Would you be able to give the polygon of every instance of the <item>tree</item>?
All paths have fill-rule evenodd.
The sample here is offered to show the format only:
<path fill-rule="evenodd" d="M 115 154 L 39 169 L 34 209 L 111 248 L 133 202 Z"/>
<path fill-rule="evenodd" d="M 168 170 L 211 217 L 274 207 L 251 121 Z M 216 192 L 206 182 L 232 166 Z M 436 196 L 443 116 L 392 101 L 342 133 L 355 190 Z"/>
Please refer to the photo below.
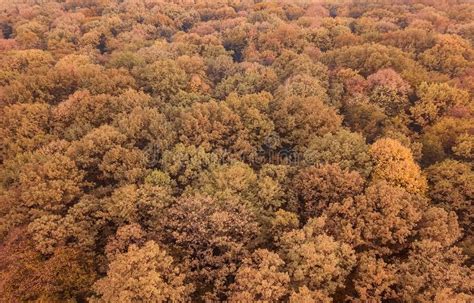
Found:
<path fill-rule="evenodd" d="M 294 303 L 332 303 L 333 301 L 331 297 L 327 295 L 322 291 L 318 290 L 312 291 L 310 290 L 305 286 L 298 288 L 298 291 L 293 291 L 289 299 L 289 302 Z"/>
<path fill-rule="evenodd" d="M 202 172 L 197 180 L 189 190 L 189 192 L 195 192 L 215 197 L 219 199 L 236 198 L 242 200 L 241 202 L 246 204 L 252 208 L 259 209 L 258 196 L 257 192 L 258 188 L 258 176 L 252 169 L 250 166 L 242 162 L 235 162 L 233 163 L 216 166 L 213 170 Z"/>
<path fill-rule="evenodd" d="M 363 136 L 358 133 L 354 133 L 343 129 L 336 132 L 326 134 L 323 136 L 312 139 L 304 154 L 304 159 L 307 164 L 312 164 L 312 165 L 320 163 L 329 164 L 337 164 L 343 169 L 355 170 L 364 176 L 368 176 L 371 172 L 372 166 L 368 152 L 368 147 Z"/>
<path fill-rule="evenodd" d="M 311 291 L 319 291 L 328 296 L 333 295 L 338 287 L 342 287 L 345 279 L 352 269 L 355 264 L 355 253 L 349 245 L 337 241 L 333 238 L 325 234 L 322 230 L 320 220 L 312 219 L 301 229 L 288 232 L 283 235 L 279 244 L 281 253 L 287 265 L 287 269 L 294 287 L 306 287 Z"/>
<path fill-rule="evenodd" d="M 126 253 L 131 245 L 135 245 L 139 247 L 143 246 L 145 241 L 145 232 L 139 224 L 134 223 L 125 225 L 118 228 L 116 234 L 109 239 L 105 248 L 107 259 L 112 262 L 118 255 Z"/>
<path fill-rule="evenodd" d="M 85 186 L 84 177 L 84 172 L 78 168 L 75 162 L 64 154 L 68 144 L 63 141 L 55 141 L 27 156 L 26 160 L 20 167 L 16 167 L 16 171 L 12 178 L 9 188 L 10 193 L 14 194 L 13 209 L 21 213 L 26 212 L 30 218 L 35 218 L 40 215 L 49 213 L 54 214 L 61 213 L 79 198 L 82 194 Z"/>
<path fill-rule="evenodd" d="M 450 248 L 443 248 L 439 242 L 425 240 L 414 243 L 410 251 L 407 259 L 399 263 L 399 277 L 396 287 L 396 297 L 400 300 L 416 300 L 422 302 L 431 302 L 435 298 L 448 290 L 457 296 L 462 295 L 467 298 L 472 299 L 469 295 L 469 285 L 465 282 L 469 281 L 472 274 L 471 270 L 463 265 L 464 258 L 459 248 L 454 247 Z"/>
<path fill-rule="evenodd" d="M 113 123 L 121 133 L 122 133 L 127 137 L 126 141 L 130 143 L 135 147 L 146 152 L 148 157 L 148 166 L 155 166 L 164 151 L 174 144 L 176 140 L 176 133 L 167 117 L 157 109 L 153 107 L 135 107 L 128 113 L 123 113 L 118 115 Z"/>
<path fill-rule="evenodd" d="M 181 190 L 184 190 L 186 186 L 193 184 L 204 171 L 213 169 L 218 163 L 218 156 L 212 153 L 207 153 L 203 147 L 187 146 L 179 143 L 171 149 L 164 152 L 161 160 L 161 164 L 163 171 L 169 174 L 178 184 Z"/>
<path fill-rule="evenodd" d="M 203 58 L 199 56 L 191 56 L 185 55 L 177 58 L 176 60 L 178 64 L 185 72 L 188 78 L 188 85 L 187 90 L 191 92 L 201 93 L 205 94 L 210 92 L 210 83 L 206 76 L 204 62 Z"/>
<path fill-rule="evenodd" d="M 92 96 L 88 90 L 75 92 L 53 109 L 52 113 L 54 126 L 56 131 L 62 138 L 66 138 L 70 140 L 77 140 L 96 127 L 111 122 L 114 116 L 112 105 L 109 103 L 113 96 L 107 95 L 102 95 Z"/>
<path fill-rule="evenodd" d="M 275 212 L 273 217 L 270 222 L 270 231 L 272 238 L 272 240 L 277 241 L 281 240 L 281 236 L 288 232 L 300 227 L 300 223 L 297 214 L 292 212 L 287 211 L 280 209 Z"/>
<path fill-rule="evenodd" d="M 426 71 L 407 54 L 397 48 L 376 44 L 364 44 L 360 45 L 348 46 L 342 48 L 329 51 L 323 56 L 323 60 L 330 66 L 337 66 L 359 70 L 363 76 L 367 76 L 381 69 L 387 68 L 391 68 L 397 72 L 400 72 L 403 76 L 407 77 L 407 81 L 412 84 L 417 84 L 426 78 Z"/>
<path fill-rule="evenodd" d="M 276 87 L 277 76 L 273 69 L 256 63 L 248 63 L 240 65 L 241 70 L 234 74 L 229 75 L 216 86 L 214 96 L 219 99 L 224 99 L 232 93 L 234 92 L 240 95 L 253 94 L 257 94 L 263 92 L 268 92 L 272 93 Z"/>
<path fill-rule="evenodd" d="M 37 48 L 42 49 L 44 42 L 44 34 L 47 30 L 46 26 L 40 23 L 36 21 L 31 21 L 19 26 L 15 30 L 15 34 L 16 38 L 15 39 L 19 42 L 22 47 L 27 48 Z"/>
<path fill-rule="evenodd" d="M 365 78 L 360 75 L 356 71 L 349 68 L 338 68 L 330 72 L 328 93 L 330 97 L 330 103 L 338 108 L 344 105 L 348 106 L 347 111 L 356 104 L 358 104 L 367 99 L 365 95 L 367 86 L 367 82 Z"/>
<path fill-rule="evenodd" d="M 232 51 L 233 60 L 239 62 L 243 60 L 243 51 L 247 45 L 248 41 L 246 40 L 248 39 L 247 34 L 246 25 L 244 25 L 227 30 L 224 34 L 223 43 L 222 43 L 226 50 Z"/>
<path fill-rule="evenodd" d="M 424 82 L 418 87 L 417 94 L 419 99 L 411 109 L 411 113 L 414 121 L 419 125 L 423 127 L 433 123 L 455 106 L 463 106 L 468 104 L 469 100 L 469 96 L 467 92 L 453 87 L 445 83 L 440 83 L 428 84 Z"/>
<path fill-rule="evenodd" d="M 293 187 L 302 204 L 301 209 L 301 213 L 305 219 L 318 216 L 332 203 L 338 202 L 350 197 L 360 194 L 363 190 L 364 182 L 363 178 L 356 172 L 351 172 L 346 170 L 342 170 L 336 163 L 331 165 L 311 166 L 303 169 L 296 175 L 293 181 Z"/>
<path fill-rule="evenodd" d="M 291 96 L 280 100 L 275 100 L 272 105 L 272 116 L 275 128 L 281 139 L 281 143 L 285 146 L 294 147 L 301 149 L 306 148 L 313 136 L 320 135 L 336 131 L 340 126 L 341 122 L 341 118 L 334 109 L 326 105 L 319 99 L 314 97 L 306 98 Z"/>
<path fill-rule="evenodd" d="M 452 148 L 453 151 L 455 156 L 467 162 L 472 161 L 474 160 L 474 136 L 467 134 L 463 134 L 456 138 L 456 142 L 454 146 Z"/>
<path fill-rule="evenodd" d="M 284 85 L 280 87 L 277 93 L 283 96 L 288 96 L 311 97 L 316 97 L 328 104 L 328 97 L 325 90 L 320 81 L 320 80 L 314 77 L 304 74 L 303 75 L 299 74 L 292 77 L 287 80 Z"/>
<path fill-rule="evenodd" d="M 252 211 L 244 204 L 238 200 L 230 198 L 220 200 L 199 195 L 195 196 L 183 196 L 168 208 L 161 219 L 155 222 L 156 226 L 157 240 L 179 257 L 179 262 L 185 266 L 188 278 L 196 287 L 195 296 L 203 298 L 224 299 L 228 291 L 229 283 L 233 278 L 243 259 L 248 256 L 252 244 L 259 234 L 259 226 Z"/>
<path fill-rule="evenodd" d="M 118 188 L 114 190 L 110 198 L 106 199 L 104 202 L 105 209 L 107 210 L 109 219 L 114 222 L 120 225 L 134 223 L 138 221 L 138 215 L 137 202 L 139 194 L 136 185 L 130 184 Z"/>
<path fill-rule="evenodd" d="M 50 30 L 47 35 L 47 48 L 53 52 L 58 57 L 62 57 L 67 55 L 75 51 L 77 46 L 75 42 L 80 38 L 81 34 L 81 28 L 80 30 L 81 23 L 85 21 L 85 16 L 81 13 L 72 13 L 74 12 L 66 13 L 61 11 L 55 21 L 53 26 Z"/>
<path fill-rule="evenodd" d="M 178 137 L 181 143 L 187 145 L 202 146 L 206 152 L 215 152 L 222 155 L 225 152 L 237 155 L 245 155 L 254 152 L 248 142 L 248 135 L 239 116 L 229 108 L 226 104 L 211 101 L 206 103 L 195 103 L 190 107 L 179 111 L 177 114 L 175 127 L 178 131 Z"/>
<path fill-rule="evenodd" d="M 94 285 L 94 289 L 97 295 L 90 300 L 93 302 L 109 302 L 113 301 L 126 302 L 184 302 L 190 299 L 188 296 L 191 289 L 190 285 L 185 283 L 185 276 L 173 263 L 173 258 L 167 255 L 168 254 L 153 241 L 149 241 L 140 247 L 133 244 L 129 246 L 128 251 L 117 255 L 109 265 L 107 276 L 97 281 Z"/>
<path fill-rule="evenodd" d="M 409 103 L 408 95 L 410 91 L 410 87 L 408 83 L 406 83 L 398 73 L 391 69 L 382 69 L 371 75 L 367 79 L 370 101 L 381 107 L 388 116 L 393 116 L 404 112 L 404 110 L 408 107 Z"/>
<path fill-rule="evenodd" d="M 401 145 L 398 141 L 391 139 L 381 139 L 372 144 L 369 150 L 373 163 L 373 170 L 371 176 L 372 182 L 383 180 L 393 185 L 402 187 L 410 193 L 421 194 L 425 192 L 427 188 L 426 179 L 422 174 L 420 169 L 413 159 L 412 155 L 409 149 Z"/>
<path fill-rule="evenodd" d="M 134 148 L 126 147 L 126 136 L 121 133 L 115 128 L 108 125 L 104 125 L 94 129 L 78 141 L 73 142 L 66 153 L 70 158 L 74 160 L 77 166 L 86 172 L 86 179 L 93 182 L 101 180 L 110 180 L 121 183 L 134 182 L 143 177 L 145 172 L 146 159 L 144 154 L 141 150 Z"/>
<path fill-rule="evenodd" d="M 320 62 L 313 60 L 307 55 L 299 55 L 294 52 L 289 50 L 285 50 L 272 64 L 279 78 L 282 82 L 290 78 L 293 76 L 297 77 L 299 75 L 304 76 L 308 76 L 317 79 L 322 87 L 327 87 L 328 75 L 327 67 Z"/>
<path fill-rule="evenodd" d="M 124 69 L 106 69 L 102 66 L 98 64 L 94 64 L 90 57 L 85 55 L 71 54 L 60 59 L 56 64 L 53 69 L 48 72 L 48 76 L 53 82 L 50 89 L 54 97 L 53 101 L 58 103 L 76 91 L 86 89 L 93 94 L 107 94 L 116 95 L 129 89 L 135 87 L 135 79 Z"/>
<path fill-rule="evenodd" d="M 474 173 L 471 166 L 466 163 L 453 160 L 445 160 L 445 161 L 435 164 L 427 168 L 426 171 L 429 187 L 428 195 L 432 199 L 433 203 L 442 207 L 449 211 L 454 211 L 458 215 L 460 223 L 466 232 L 470 234 L 470 226 L 473 214 L 473 206 L 471 202 L 474 197 L 474 193 L 471 185 L 474 180 Z"/>
<path fill-rule="evenodd" d="M 118 96 L 114 96 L 107 94 L 92 95 L 88 90 L 78 91 L 71 95 L 52 110 L 52 115 L 55 131 L 60 136 L 72 140 L 78 140 L 94 128 L 107 124 L 111 124 L 114 120 L 118 120 L 130 113 L 136 108 L 141 107 L 146 107 L 152 105 L 151 97 L 142 93 L 131 89 L 126 91 Z"/>
<path fill-rule="evenodd" d="M 396 185 L 391 185 L 381 181 L 368 187 L 362 195 L 347 198 L 341 202 L 330 205 L 323 215 L 327 217 L 326 228 L 337 239 L 346 243 L 350 243 L 359 250 L 366 251 L 368 250 L 381 255 L 391 254 L 406 248 L 416 231 L 427 203 L 426 199 L 418 195 L 410 193 Z"/>
<path fill-rule="evenodd" d="M 441 162 L 449 156 L 454 157 L 454 152 L 453 148 L 455 148 L 458 141 L 464 136 L 470 132 L 472 123 L 472 119 L 468 117 L 459 117 L 447 116 L 442 118 L 432 126 L 426 128 L 420 140 L 423 145 L 422 148 L 422 162 L 426 167 L 437 162 Z"/>
<path fill-rule="evenodd" d="M 215 57 L 207 58 L 206 63 L 206 72 L 207 76 L 212 82 L 212 83 L 216 84 L 222 81 L 227 75 L 233 75 L 236 71 L 236 65 L 233 61 L 231 57 L 227 55 L 222 55 Z"/>
<path fill-rule="evenodd" d="M 455 243 L 461 236 L 461 232 L 458 223 L 456 213 L 452 211 L 450 212 L 446 211 L 442 208 L 436 207 L 429 207 L 423 214 L 423 216 L 419 224 L 419 229 L 418 233 L 421 239 L 426 239 L 439 242 L 445 247 L 448 247 Z"/>
<path fill-rule="evenodd" d="M 103 178 L 117 181 L 120 183 L 132 183 L 136 182 L 144 177 L 145 172 L 146 158 L 142 151 L 137 149 L 130 149 L 118 146 L 119 147 L 114 147 L 106 152 L 103 157 L 101 162 L 98 167 L 103 174 Z"/>
<path fill-rule="evenodd" d="M 176 94 L 181 90 L 186 88 L 187 82 L 185 71 L 178 66 L 176 62 L 168 59 L 169 60 L 159 60 L 141 69 L 137 69 L 133 71 L 140 80 L 140 86 L 147 92 L 155 96 L 158 96 L 165 100 Z"/>
<path fill-rule="evenodd" d="M 258 249 L 250 257 L 244 260 L 242 265 L 238 270 L 235 277 L 235 282 L 230 287 L 229 302 L 241 302 L 245 301 L 262 302 L 278 301 L 282 299 L 287 295 L 288 291 L 289 278 L 288 274 L 284 272 L 284 263 L 277 254 L 264 249 Z"/>
<path fill-rule="evenodd" d="M 94 266 L 94 256 L 80 250 L 63 246 L 55 248 L 49 256 L 44 256 L 35 251 L 32 245 L 33 243 L 24 229 L 20 228 L 11 231 L 0 247 L 0 272 L 2 279 L 0 286 L 0 298 L 4 301 L 15 301 L 19 300 L 26 301 L 30 300 L 52 302 L 59 302 L 79 300 L 84 300 L 91 294 L 91 286 L 97 277 Z"/>
<path fill-rule="evenodd" d="M 114 223 L 117 227 L 130 224 L 142 224 L 144 227 L 151 228 L 157 224 L 154 221 L 159 219 L 168 205 L 172 203 L 171 189 L 161 185 L 145 184 L 139 187 L 134 184 L 128 184 L 117 188 L 111 193 L 110 197 L 106 197 L 101 201 L 101 205 L 106 213 L 106 216 L 110 223 Z"/>
<path fill-rule="evenodd" d="M 366 301 L 380 302 L 391 297 L 392 293 L 391 287 L 396 283 L 397 279 L 396 270 L 394 264 L 388 264 L 381 258 L 374 257 L 369 254 L 362 254 L 359 258 L 353 281 L 354 287 L 356 294 L 350 298 L 357 302 L 368 302 Z"/>
<path fill-rule="evenodd" d="M 254 189 L 256 198 L 254 203 L 257 205 L 264 217 L 268 215 L 272 216 L 274 212 L 278 211 L 281 207 L 289 205 L 288 199 L 291 194 L 288 188 L 290 182 L 289 175 L 292 174 L 290 166 L 269 164 L 264 164 L 260 169 L 258 173 L 256 187 Z"/>
<path fill-rule="evenodd" d="M 434 46 L 435 42 L 435 34 L 420 28 L 409 27 L 402 30 L 399 30 L 386 33 L 381 40 L 381 43 L 391 45 L 396 47 L 406 52 L 410 52 L 412 53 L 419 54 L 430 48 Z"/>
<path fill-rule="evenodd" d="M 455 75 L 473 64 L 470 63 L 474 55 L 473 51 L 469 46 L 469 42 L 456 35 L 438 35 L 434 47 L 427 50 L 421 55 L 421 60 L 423 64 L 432 69 L 451 75 Z"/>
<path fill-rule="evenodd" d="M 383 126 L 385 125 L 388 118 L 384 113 L 383 109 L 376 105 L 364 101 L 360 103 L 356 104 L 351 104 L 344 107 L 345 114 L 344 119 L 345 124 L 350 127 L 351 131 L 356 132 L 362 133 L 366 137 L 368 142 L 372 142 L 382 135 L 383 131 Z"/>
<path fill-rule="evenodd" d="M 249 156 L 251 161 L 253 158 L 257 158 L 257 153 L 261 151 L 262 145 L 264 145 L 267 138 L 272 135 L 274 128 L 274 124 L 270 117 L 270 104 L 272 101 L 272 95 L 268 93 L 263 92 L 258 94 L 244 95 L 240 97 L 233 93 L 229 95 L 225 102 L 228 104 L 229 108 L 239 116 L 248 134 L 248 143 L 252 146 L 253 154 Z"/>
<path fill-rule="evenodd" d="M 0 139 L 1 145 L 0 162 L 6 161 L 7 159 L 12 158 L 16 155 L 25 152 L 32 151 L 44 145 L 54 139 L 54 136 L 48 132 L 50 126 L 50 108 L 47 104 L 41 103 L 34 103 L 32 104 L 16 104 L 2 108 L 1 111 L 2 118 L 0 122 Z"/>

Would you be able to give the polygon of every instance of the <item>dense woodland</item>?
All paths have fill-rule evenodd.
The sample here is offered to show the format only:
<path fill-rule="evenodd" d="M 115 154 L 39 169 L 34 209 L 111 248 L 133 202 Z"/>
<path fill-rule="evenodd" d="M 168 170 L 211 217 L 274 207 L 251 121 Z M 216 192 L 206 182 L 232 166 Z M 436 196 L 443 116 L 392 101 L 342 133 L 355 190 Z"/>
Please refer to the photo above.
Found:
<path fill-rule="evenodd" d="M 474 2 L 453 0 L 307 1 L 21 0 L 0 0 L 0 302 L 290 302 L 294 303 L 363 302 L 407 302 L 466 303 L 474 301 L 474 234 L 472 228 L 474 216 Z"/>

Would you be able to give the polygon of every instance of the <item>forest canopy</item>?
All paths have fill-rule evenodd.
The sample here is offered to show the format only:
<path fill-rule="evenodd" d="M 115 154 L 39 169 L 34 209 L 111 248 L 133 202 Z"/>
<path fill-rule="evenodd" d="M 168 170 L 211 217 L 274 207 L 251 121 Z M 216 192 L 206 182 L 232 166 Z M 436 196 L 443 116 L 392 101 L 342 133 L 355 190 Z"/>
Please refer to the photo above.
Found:
<path fill-rule="evenodd" d="M 284 0 L 268 1 L 246 0 L 0 0 L 0 302 L 289 302 L 293 303 L 366 302 L 470 303 L 474 301 L 474 170 L 474 4 L 467 0 Z"/>

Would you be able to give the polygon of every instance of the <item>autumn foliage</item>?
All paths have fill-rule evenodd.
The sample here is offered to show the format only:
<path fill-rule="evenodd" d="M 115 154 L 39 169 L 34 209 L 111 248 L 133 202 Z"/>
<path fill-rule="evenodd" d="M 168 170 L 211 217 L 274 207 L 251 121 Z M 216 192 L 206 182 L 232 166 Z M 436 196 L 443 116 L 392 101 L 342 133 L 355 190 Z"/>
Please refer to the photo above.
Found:
<path fill-rule="evenodd" d="M 290 302 L 295 303 L 366 302 L 469 303 L 474 301 L 474 170 L 474 3 L 466 0 L 369 0 L 365 1 L 215 0 L 0 0 L 0 302 L 68 302 L 121 303 L 148 302 Z"/>

